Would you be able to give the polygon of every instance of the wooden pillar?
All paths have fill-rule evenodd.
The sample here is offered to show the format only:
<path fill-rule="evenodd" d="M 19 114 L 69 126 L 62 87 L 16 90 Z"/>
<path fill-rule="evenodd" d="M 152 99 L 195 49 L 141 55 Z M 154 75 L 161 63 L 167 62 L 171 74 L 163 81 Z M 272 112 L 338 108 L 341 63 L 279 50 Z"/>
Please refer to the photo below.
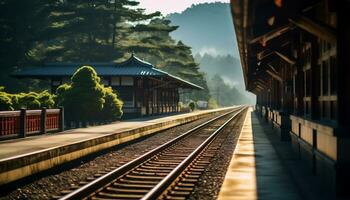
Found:
<path fill-rule="evenodd" d="M 64 110 L 64 106 L 63 108 L 62 106 L 58 108 L 60 109 L 59 116 L 59 130 L 60 132 L 64 131 L 65 127 L 64 123 L 65 125 Z"/>
<path fill-rule="evenodd" d="M 172 92 L 172 112 L 176 111 L 175 110 L 175 90 L 173 87 Z"/>
<path fill-rule="evenodd" d="M 149 113 L 149 80 L 146 78 L 144 81 L 144 96 L 145 100 L 146 114 L 148 117 Z"/>
<path fill-rule="evenodd" d="M 293 88 L 295 101 L 294 112 L 294 114 L 299 116 L 303 115 L 304 111 L 304 105 L 303 101 L 304 91 L 304 73 L 300 62 L 298 62 L 295 71 Z"/>
<path fill-rule="evenodd" d="M 318 119 L 319 117 L 319 113 L 318 98 L 320 94 L 320 76 L 319 74 L 320 68 L 318 64 L 319 52 L 319 46 L 317 40 L 318 39 L 314 37 L 312 38 L 311 47 L 312 52 L 311 65 L 311 113 L 311 118 L 314 119 Z"/>
<path fill-rule="evenodd" d="M 163 107 L 164 105 L 163 90 L 163 87 L 160 91 L 160 105 L 161 113 L 164 113 Z"/>
<path fill-rule="evenodd" d="M 27 132 L 26 127 L 26 109 L 20 109 L 20 122 L 19 137 L 24 138 L 26 137 L 26 130 Z"/>
<path fill-rule="evenodd" d="M 46 109 L 44 106 L 41 110 L 41 123 L 40 121 L 41 125 L 41 134 L 46 134 Z"/>
<path fill-rule="evenodd" d="M 350 82 L 350 58 L 349 54 L 350 50 L 350 27 L 348 23 L 348 18 L 350 7 L 350 2 L 338 0 L 336 5 L 337 9 L 337 24 L 338 28 L 337 35 L 337 70 L 337 87 L 338 109 L 338 117 L 337 115 L 338 122 L 343 134 L 350 136 L 350 88 L 349 90 Z"/>

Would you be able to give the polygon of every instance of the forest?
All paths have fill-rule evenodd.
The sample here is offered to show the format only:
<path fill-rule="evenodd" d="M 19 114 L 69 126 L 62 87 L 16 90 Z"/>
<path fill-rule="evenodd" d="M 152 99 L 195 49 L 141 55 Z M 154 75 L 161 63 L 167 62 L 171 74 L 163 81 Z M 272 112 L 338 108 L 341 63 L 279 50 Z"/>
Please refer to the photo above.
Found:
<path fill-rule="evenodd" d="M 212 76 L 208 78 L 195 59 L 190 46 L 171 36 L 180 26 L 173 25 L 169 19 L 164 17 L 158 12 L 145 14 L 145 10 L 138 7 L 139 2 L 131 0 L 95 0 L 91 1 L 75 0 L 33 0 L 29 1 L 11 0 L 2 0 L 0 7 L 0 62 L 1 66 L 0 85 L 5 87 L 6 92 L 30 92 L 35 91 L 40 92 L 47 88 L 48 84 L 44 81 L 32 80 L 19 81 L 10 77 L 11 73 L 29 66 L 39 66 L 46 63 L 65 62 L 100 62 L 121 61 L 125 59 L 133 52 L 139 57 L 153 64 L 158 68 L 202 86 L 205 90 L 182 94 L 182 100 L 203 100 L 207 101 L 214 95 L 209 92 L 208 82 Z"/>

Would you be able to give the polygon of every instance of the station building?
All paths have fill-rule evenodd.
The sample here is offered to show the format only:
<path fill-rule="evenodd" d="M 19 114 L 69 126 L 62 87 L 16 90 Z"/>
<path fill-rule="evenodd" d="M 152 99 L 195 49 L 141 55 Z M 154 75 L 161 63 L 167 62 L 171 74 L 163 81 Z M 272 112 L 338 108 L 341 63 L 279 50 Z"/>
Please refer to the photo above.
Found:
<path fill-rule="evenodd" d="M 124 117 L 133 117 L 146 116 L 179 111 L 178 103 L 179 101 L 179 89 L 194 89 L 198 90 L 203 89 L 202 87 L 165 72 L 154 67 L 153 65 L 138 58 L 133 53 L 130 58 L 123 62 L 119 63 L 112 62 L 110 63 L 56 63 L 38 67 L 28 67 L 12 75 L 17 78 L 28 78 L 49 80 L 51 84 L 51 89 L 54 94 L 58 86 L 65 83 L 70 83 L 70 78 L 79 67 L 86 65 L 93 67 L 101 78 L 101 83 L 106 86 L 110 86 L 117 92 L 119 97 L 124 103 L 123 107 Z"/>
<path fill-rule="evenodd" d="M 348 194 L 350 174 L 350 131 L 349 127 L 350 81 L 350 55 L 350 32 L 347 14 L 350 9 L 350 1 L 314 0 L 231 0 L 234 23 L 245 81 L 246 89 L 258 95 L 256 108 L 259 114 L 273 125 L 279 132 L 282 140 L 289 141 L 301 159 L 308 163 L 311 174 L 317 176 L 324 185 L 326 190 L 341 197 Z"/>

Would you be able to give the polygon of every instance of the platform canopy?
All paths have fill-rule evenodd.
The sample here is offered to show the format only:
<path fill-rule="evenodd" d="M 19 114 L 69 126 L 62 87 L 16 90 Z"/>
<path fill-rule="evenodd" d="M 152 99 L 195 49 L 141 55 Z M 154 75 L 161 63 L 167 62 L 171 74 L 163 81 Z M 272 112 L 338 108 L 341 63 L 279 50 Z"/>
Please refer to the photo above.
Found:
<path fill-rule="evenodd" d="M 83 66 L 92 66 L 96 71 L 99 76 L 106 77 L 120 76 L 139 77 L 146 77 L 160 79 L 169 84 L 174 84 L 181 88 L 194 89 L 204 89 L 202 87 L 178 77 L 156 68 L 152 64 L 140 59 L 133 54 L 132 54 L 130 58 L 123 62 L 117 63 L 118 62 L 96 63 L 91 62 L 73 63 L 55 63 L 47 64 L 43 66 L 26 67 L 20 71 L 14 73 L 12 76 L 18 78 L 30 78 L 45 79 L 52 78 L 71 77 L 77 69 Z"/>
<path fill-rule="evenodd" d="M 305 32 L 328 42 L 336 42 L 336 29 L 315 19 L 313 10 L 320 6 L 321 0 L 231 0 L 231 8 L 242 66 L 243 70 L 246 89 L 256 94 L 260 92 L 268 89 L 268 79 L 272 78 L 278 81 L 282 81 L 282 74 L 277 73 L 281 66 L 281 62 L 294 67 L 298 58 L 296 56 L 297 52 L 290 51 L 295 48 L 296 36 L 301 32 Z M 334 8 L 328 7 L 329 12 Z M 328 4 L 333 6 L 333 3 Z"/>

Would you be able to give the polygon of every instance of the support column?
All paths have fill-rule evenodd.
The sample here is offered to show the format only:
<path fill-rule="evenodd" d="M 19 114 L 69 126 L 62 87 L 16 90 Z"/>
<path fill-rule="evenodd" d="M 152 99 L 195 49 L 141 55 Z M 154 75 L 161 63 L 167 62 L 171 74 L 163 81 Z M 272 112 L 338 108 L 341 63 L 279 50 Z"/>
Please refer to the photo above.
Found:
<path fill-rule="evenodd" d="M 26 109 L 20 109 L 20 122 L 19 137 L 21 138 L 25 138 L 26 136 Z"/>
<path fill-rule="evenodd" d="M 320 47 L 318 45 L 317 38 L 313 38 L 311 44 L 312 55 L 311 66 L 311 113 L 311 117 L 313 120 L 317 120 L 319 117 L 319 112 L 318 99 L 320 92 L 320 74 L 319 76 L 320 71 L 318 63 L 318 56 L 319 52 L 318 52 Z"/>
<path fill-rule="evenodd" d="M 46 109 L 44 106 L 41 110 L 41 134 L 46 134 Z"/>
<path fill-rule="evenodd" d="M 149 113 L 149 82 L 147 78 L 144 80 L 145 85 L 144 83 L 144 87 L 145 95 L 144 93 L 145 99 L 146 114 L 148 117 Z"/>
<path fill-rule="evenodd" d="M 349 55 L 350 49 L 350 28 L 348 24 L 348 18 L 350 7 L 350 1 L 336 1 L 337 17 L 338 22 L 337 23 L 338 28 L 337 33 L 337 81 L 337 100 L 338 104 L 337 109 L 337 114 L 338 128 L 337 132 L 338 144 L 337 173 L 336 177 L 337 191 L 337 196 L 342 197 L 349 197 L 349 184 L 347 184 L 350 177 L 350 116 L 350 88 L 349 90 L 350 82 L 350 59 Z"/>

